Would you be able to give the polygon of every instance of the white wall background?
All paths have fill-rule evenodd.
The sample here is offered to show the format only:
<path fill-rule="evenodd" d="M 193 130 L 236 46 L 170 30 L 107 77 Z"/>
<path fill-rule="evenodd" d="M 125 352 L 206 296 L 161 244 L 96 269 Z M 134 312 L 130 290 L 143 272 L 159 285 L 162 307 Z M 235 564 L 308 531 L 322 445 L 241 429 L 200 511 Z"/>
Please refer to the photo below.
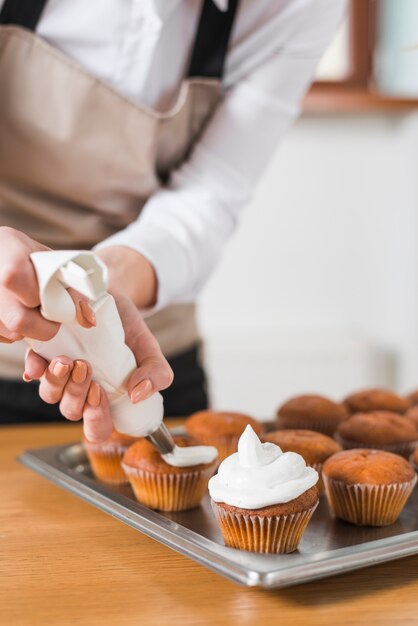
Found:
<path fill-rule="evenodd" d="M 418 385 L 418 292 L 417 281 L 418 189 L 417 184 L 418 114 L 398 115 L 371 114 L 363 116 L 311 116 L 300 119 L 274 157 L 242 218 L 242 223 L 200 301 L 201 326 L 207 341 L 206 349 L 214 407 L 245 410 L 261 417 L 271 415 L 278 403 L 293 393 L 316 391 L 339 397 L 356 388 L 368 385 L 390 385 L 403 392 Z"/>

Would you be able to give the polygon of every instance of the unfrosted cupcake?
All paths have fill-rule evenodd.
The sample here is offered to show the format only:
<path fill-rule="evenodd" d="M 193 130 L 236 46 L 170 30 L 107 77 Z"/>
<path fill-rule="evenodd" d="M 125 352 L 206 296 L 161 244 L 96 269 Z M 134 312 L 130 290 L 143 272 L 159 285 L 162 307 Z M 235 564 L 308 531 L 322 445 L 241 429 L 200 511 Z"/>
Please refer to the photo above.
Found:
<path fill-rule="evenodd" d="M 207 488 L 208 481 L 216 469 L 218 462 L 216 449 L 208 446 L 195 446 L 195 442 L 188 437 L 173 437 L 176 444 L 175 454 L 161 456 L 151 443 L 144 439 L 139 440 L 127 450 L 123 458 L 122 466 L 128 478 L 137 500 L 150 508 L 165 511 L 182 511 L 198 507 Z"/>
<path fill-rule="evenodd" d="M 405 399 L 409 404 L 410 406 L 414 406 L 418 405 L 418 389 L 416 389 L 406 396 Z"/>
<path fill-rule="evenodd" d="M 257 420 L 245 414 L 229 412 L 223 412 L 206 410 L 195 413 L 186 420 L 185 425 L 186 431 L 198 442 L 204 445 L 211 445 L 217 448 L 220 461 L 236 451 L 239 438 L 249 423 L 257 434 L 261 434 L 263 427 Z"/>
<path fill-rule="evenodd" d="M 289 429 L 270 432 L 261 437 L 263 442 L 271 442 L 279 446 L 282 452 L 295 452 L 301 455 L 305 461 L 307 465 L 312 467 L 318 472 L 319 478 L 317 486 L 320 493 L 324 490 L 321 476 L 322 470 L 322 466 L 326 459 L 342 449 L 340 445 L 335 440 L 328 436 L 318 432 L 307 430 L 295 430 Z"/>
<path fill-rule="evenodd" d="M 416 405 L 415 405 L 408 409 L 409 410 L 405 413 L 405 417 L 409 418 L 414 424 L 418 430 L 418 406 Z"/>
<path fill-rule="evenodd" d="M 418 448 L 416 448 L 412 454 L 410 456 L 409 461 L 412 466 L 417 473 L 418 471 Z"/>
<path fill-rule="evenodd" d="M 354 449 L 340 452 L 328 459 L 323 465 L 323 477 L 329 505 L 336 517 L 345 521 L 358 525 L 382 526 L 389 525 L 395 522 L 399 516 L 416 483 L 417 477 L 413 469 L 406 460 L 398 455 L 379 450 L 361 449 Z"/>
<path fill-rule="evenodd" d="M 406 412 L 410 405 L 408 400 L 387 389 L 374 388 L 359 391 L 350 395 L 345 398 L 344 403 L 348 411 L 352 414 L 360 412 L 362 413 L 376 411 L 388 411 L 402 414 Z"/>
<path fill-rule="evenodd" d="M 217 474 L 209 480 L 209 491 L 212 501 L 212 507 L 226 545 L 238 549 L 262 553 L 289 553 L 297 549 L 304 531 L 312 516 L 318 503 L 318 492 L 316 486 L 318 475 L 314 469 L 306 466 L 305 462 L 301 456 L 293 452 L 282 453 L 279 447 L 272 443 L 261 443 L 253 429 L 248 425 L 238 444 L 238 451 L 222 461 Z"/>
<path fill-rule="evenodd" d="M 338 428 L 335 436 L 344 449 L 357 448 L 368 448 L 381 449 L 398 454 L 408 458 L 418 444 L 418 431 L 412 420 L 402 415 L 386 411 L 376 411 L 368 413 L 358 413 L 345 420 Z"/>
<path fill-rule="evenodd" d="M 277 427 L 281 429 L 300 429 L 317 431 L 331 436 L 339 425 L 348 415 L 344 406 L 320 395 L 312 395 L 302 395 L 291 398 L 278 409 L 277 414 Z"/>
<path fill-rule="evenodd" d="M 105 442 L 99 443 L 92 443 L 85 439 L 83 441 L 83 446 L 86 451 L 92 471 L 96 478 L 107 483 L 118 484 L 128 483 L 128 480 L 121 466 L 122 457 L 130 446 L 137 441 L 137 438 L 122 434 L 114 430 L 110 436 Z"/>

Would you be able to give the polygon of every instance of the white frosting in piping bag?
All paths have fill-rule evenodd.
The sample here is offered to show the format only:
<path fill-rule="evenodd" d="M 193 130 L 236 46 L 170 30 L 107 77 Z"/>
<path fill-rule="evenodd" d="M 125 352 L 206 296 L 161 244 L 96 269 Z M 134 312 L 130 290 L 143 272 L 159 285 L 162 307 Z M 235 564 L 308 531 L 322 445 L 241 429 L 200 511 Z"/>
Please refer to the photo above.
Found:
<path fill-rule="evenodd" d="M 185 447 L 175 446 L 173 452 L 161 456 L 170 465 L 177 467 L 185 467 L 202 464 L 208 464 L 215 460 L 218 453 L 216 448 L 212 446 L 191 446 Z"/>
<path fill-rule="evenodd" d="M 137 366 L 133 353 L 125 343 L 124 331 L 114 299 L 107 291 L 107 268 L 92 251 L 67 251 L 34 252 L 31 256 L 38 280 L 42 314 L 47 319 L 61 323 L 61 329 L 51 341 L 43 342 L 26 339 L 33 350 L 49 360 L 62 354 L 74 359 L 86 359 L 92 364 L 93 377 L 102 387 L 108 396 L 113 424 L 118 431 L 133 436 L 145 436 L 156 429 L 163 420 L 163 397 L 157 392 L 147 399 L 134 405 L 127 394 L 126 383 L 131 373 Z M 216 447 L 204 446 L 181 448 L 176 446 L 173 452 L 163 457 L 168 464 L 180 467 L 211 463 L 217 455 Z M 97 326 L 86 330 L 76 323 L 74 303 L 65 288 L 73 287 L 88 298 L 96 316 Z"/>
<path fill-rule="evenodd" d="M 256 509 L 271 505 L 289 502 L 299 496 L 317 483 L 319 474 L 312 468 L 307 466 L 301 455 L 293 452 L 283 453 L 279 447 L 271 442 L 262 444 L 249 424 L 238 442 L 238 451 L 225 459 L 219 467 L 218 473 L 209 480 L 209 493 L 214 501 L 221 502 L 244 509 Z"/>

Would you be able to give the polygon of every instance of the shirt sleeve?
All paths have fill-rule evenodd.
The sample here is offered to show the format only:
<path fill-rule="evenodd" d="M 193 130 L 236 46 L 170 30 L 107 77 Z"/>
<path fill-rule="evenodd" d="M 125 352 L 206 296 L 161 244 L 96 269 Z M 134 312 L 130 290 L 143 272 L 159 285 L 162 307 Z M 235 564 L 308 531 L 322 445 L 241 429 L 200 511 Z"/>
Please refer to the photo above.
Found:
<path fill-rule="evenodd" d="M 242 211 L 269 158 L 299 112 L 301 101 L 311 81 L 317 64 L 343 14 L 345 0 L 311 0 L 311 2 L 299 2 L 299 10 L 293 13 L 285 42 L 276 49 L 271 44 L 274 39 L 274 30 L 269 23 L 270 47 L 269 55 L 244 74 L 240 74 L 240 64 L 231 57 L 231 82 L 227 84 L 225 96 L 187 162 L 172 174 L 168 185 L 155 193 L 146 203 L 139 217 L 126 228 L 100 243 L 97 248 L 115 245 L 127 246 L 143 254 L 155 268 L 158 281 L 157 303 L 154 311 L 169 304 L 193 301 L 221 257 L 223 247 L 236 226 Z"/>

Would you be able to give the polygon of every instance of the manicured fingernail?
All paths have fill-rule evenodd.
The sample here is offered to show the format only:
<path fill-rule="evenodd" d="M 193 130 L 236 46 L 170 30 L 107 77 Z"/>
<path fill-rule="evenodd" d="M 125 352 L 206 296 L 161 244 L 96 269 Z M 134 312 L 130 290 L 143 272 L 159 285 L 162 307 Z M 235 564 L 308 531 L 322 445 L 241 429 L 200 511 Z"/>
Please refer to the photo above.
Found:
<path fill-rule="evenodd" d="M 152 391 L 152 383 L 149 379 L 145 379 L 135 386 L 131 393 L 131 402 L 136 403 L 147 398 Z"/>
<path fill-rule="evenodd" d="M 82 313 L 84 317 L 92 326 L 96 326 L 96 317 L 94 312 L 88 302 L 84 301 L 80 301 L 80 308 Z"/>
<path fill-rule="evenodd" d="M 101 391 L 99 386 L 94 380 L 91 384 L 88 394 L 87 399 L 88 404 L 92 406 L 93 407 L 97 407 L 100 405 L 101 395 Z"/>
<path fill-rule="evenodd" d="M 75 362 L 71 377 L 74 382 L 79 384 L 84 382 L 86 380 L 87 374 L 87 364 L 81 361 L 75 361 Z"/>
<path fill-rule="evenodd" d="M 55 377 L 60 378 L 64 378 L 68 373 L 69 369 L 69 365 L 63 363 L 57 360 L 53 366 L 52 372 Z"/>
<path fill-rule="evenodd" d="M 24 372 L 22 376 L 23 380 L 26 382 L 30 382 L 32 380 L 26 372 Z"/>

